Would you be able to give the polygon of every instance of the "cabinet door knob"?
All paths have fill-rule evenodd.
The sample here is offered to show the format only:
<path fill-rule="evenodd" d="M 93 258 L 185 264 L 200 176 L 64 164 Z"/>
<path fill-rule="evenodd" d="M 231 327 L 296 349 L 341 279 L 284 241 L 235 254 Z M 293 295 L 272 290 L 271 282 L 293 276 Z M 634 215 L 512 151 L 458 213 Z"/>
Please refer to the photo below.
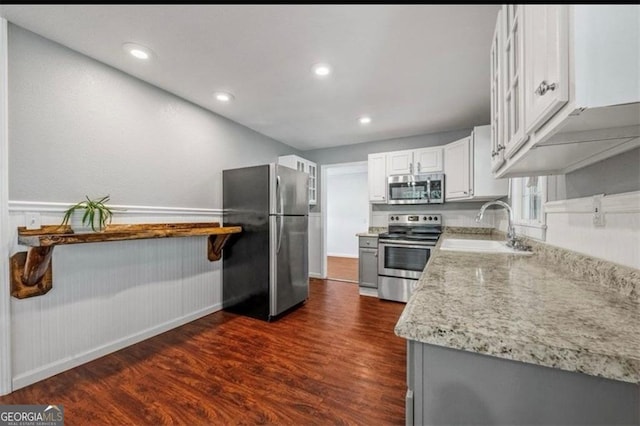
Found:
<path fill-rule="evenodd" d="M 557 87 L 556 83 L 549 84 L 544 80 L 543 80 L 535 91 L 535 93 L 541 96 L 545 95 L 548 91 L 554 91 Z"/>

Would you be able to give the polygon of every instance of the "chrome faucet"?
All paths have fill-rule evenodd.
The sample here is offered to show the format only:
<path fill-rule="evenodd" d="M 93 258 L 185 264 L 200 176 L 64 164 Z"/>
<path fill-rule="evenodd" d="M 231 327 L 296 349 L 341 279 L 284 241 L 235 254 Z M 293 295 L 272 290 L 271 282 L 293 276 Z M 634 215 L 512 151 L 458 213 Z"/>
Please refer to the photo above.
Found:
<path fill-rule="evenodd" d="M 497 205 L 503 207 L 507 210 L 508 214 L 507 246 L 514 248 L 518 247 L 517 246 L 517 242 L 515 229 L 513 226 L 514 218 L 512 208 L 506 203 L 502 201 L 496 200 L 498 201 L 491 201 L 486 203 L 481 207 L 479 212 L 475 217 L 476 222 L 480 222 L 487 207 L 493 205 Z"/>

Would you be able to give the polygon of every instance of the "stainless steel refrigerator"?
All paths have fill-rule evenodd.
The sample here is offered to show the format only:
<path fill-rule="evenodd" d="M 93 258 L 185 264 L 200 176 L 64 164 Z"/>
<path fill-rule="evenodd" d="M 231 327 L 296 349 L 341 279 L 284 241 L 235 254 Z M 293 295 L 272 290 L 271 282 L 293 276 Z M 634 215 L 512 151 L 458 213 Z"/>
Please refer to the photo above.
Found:
<path fill-rule="evenodd" d="M 244 231 L 234 236 L 232 241 L 225 248 L 223 255 L 223 308 L 229 311 L 269 321 L 302 303 L 308 298 L 308 174 L 275 164 L 257 166 L 223 171 L 223 190 L 224 226 L 241 225 Z"/>

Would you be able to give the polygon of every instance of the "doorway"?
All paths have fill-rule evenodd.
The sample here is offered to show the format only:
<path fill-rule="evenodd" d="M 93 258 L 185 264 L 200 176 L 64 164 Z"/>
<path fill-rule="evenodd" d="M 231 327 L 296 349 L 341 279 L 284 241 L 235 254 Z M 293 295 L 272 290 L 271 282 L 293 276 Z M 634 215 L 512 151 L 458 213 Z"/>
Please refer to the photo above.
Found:
<path fill-rule="evenodd" d="M 323 209 L 325 217 L 325 252 L 324 252 L 327 279 L 358 283 L 358 240 L 357 233 L 366 232 L 369 226 L 369 211 L 367 171 L 367 162 L 354 162 L 328 165 L 324 167 L 324 180 L 323 185 L 326 203 Z"/>

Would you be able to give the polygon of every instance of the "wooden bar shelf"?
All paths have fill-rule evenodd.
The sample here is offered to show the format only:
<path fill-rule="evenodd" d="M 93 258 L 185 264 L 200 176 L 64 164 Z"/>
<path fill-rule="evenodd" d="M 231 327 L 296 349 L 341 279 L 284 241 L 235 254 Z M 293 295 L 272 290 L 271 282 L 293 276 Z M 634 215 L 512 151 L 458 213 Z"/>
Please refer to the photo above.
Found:
<path fill-rule="evenodd" d="M 243 229 L 238 226 L 222 227 L 216 222 L 203 222 L 199 223 L 139 224 L 110 224 L 103 232 L 82 233 L 74 234 L 69 226 L 47 225 L 35 230 L 28 230 L 24 227 L 18 227 L 18 244 L 29 246 L 28 251 L 14 254 L 11 258 L 11 295 L 20 299 L 46 294 L 52 287 L 52 276 L 51 259 L 54 246 L 59 245 L 146 239 L 203 236 L 208 236 L 207 255 L 210 261 L 220 260 L 222 249 L 232 234 L 240 233 Z"/>

